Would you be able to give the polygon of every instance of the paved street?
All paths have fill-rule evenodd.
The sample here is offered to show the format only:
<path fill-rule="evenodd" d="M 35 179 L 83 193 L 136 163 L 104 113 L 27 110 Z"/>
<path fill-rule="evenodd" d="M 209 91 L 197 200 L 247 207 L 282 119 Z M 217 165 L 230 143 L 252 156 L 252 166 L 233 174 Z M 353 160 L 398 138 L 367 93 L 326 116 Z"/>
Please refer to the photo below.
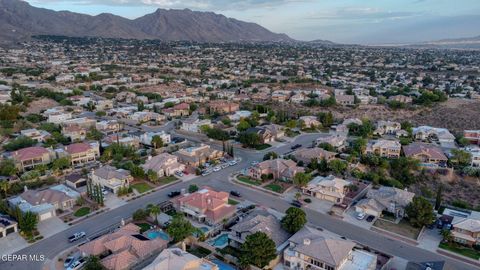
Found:
<path fill-rule="evenodd" d="M 229 191 L 233 189 L 237 190 L 241 193 L 243 198 L 274 209 L 283 212 L 291 205 L 281 197 L 271 195 L 239 185 L 234 185 L 228 181 L 229 174 L 249 166 L 252 161 L 261 159 L 266 151 L 252 151 L 236 149 L 236 156 L 242 157 L 242 161 L 238 164 L 205 177 L 199 177 L 189 182 L 183 182 L 140 198 L 108 212 L 92 217 L 61 232 L 21 250 L 16 254 L 44 254 L 49 260 L 62 251 L 74 245 L 67 242 L 67 237 L 77 231 L 85 231 L 87 235 L 91 235 L 104 228 L 118 225 L 122 218 L 128 218 L 137 209 L 145 206 L 149 203 L 159 203 L 168 199 L 167 193 L 171 191 L 186 188 L 193 183 L 200 185 L 208 185 L 218 190 Z M 414 261 L 445 260 L 452 264 L 456 269 L 461 270 L 475 269 L 475 267 L 405 243 L 401 241 L 391 239 L 379 234 L 332 217 L 309 209 L 305 209 L 311 223 L 362 244 L 389 254 Z M 0 264 L 0 269 L 11 269 L 20 270 L 24 269 L 33 270 L 42 268 L 42 262 L 5 262 Z M 307 134 L 299 137 L 290 144 L 272 150 L 280 154 L 283 154 L 290 151 L 290 147 L 295 144 L 301 144 L 305 147 L 310 145 L 312 141 L 319 134 Z"/>

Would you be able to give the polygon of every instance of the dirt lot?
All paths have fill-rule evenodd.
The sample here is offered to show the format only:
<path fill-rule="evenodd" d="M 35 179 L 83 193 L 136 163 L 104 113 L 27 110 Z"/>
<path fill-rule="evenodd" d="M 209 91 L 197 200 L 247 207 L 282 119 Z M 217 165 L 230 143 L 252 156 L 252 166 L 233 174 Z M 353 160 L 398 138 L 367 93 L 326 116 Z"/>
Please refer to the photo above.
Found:
<path fill-rule="evenodd" d="M 35 100 L 30 103 L 28 107 L 26 113 L 25 111 L 24 115 L 33 114 L 38 114 L 43 111 L 49 108 L 51 108 L 59 105 L 57 102 L 51 99 L 43 98 L 44 99 Z"/>

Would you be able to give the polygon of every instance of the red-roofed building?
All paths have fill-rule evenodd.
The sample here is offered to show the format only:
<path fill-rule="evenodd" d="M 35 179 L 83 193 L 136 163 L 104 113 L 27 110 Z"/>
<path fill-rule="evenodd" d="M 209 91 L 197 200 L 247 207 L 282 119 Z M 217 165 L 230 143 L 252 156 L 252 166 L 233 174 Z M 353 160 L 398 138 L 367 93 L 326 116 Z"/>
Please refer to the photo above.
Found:
<path fill-rule="evenodd" d="M 100 155 L 99 147 L 99 143 L 75 143 L 70 145 L 65 146 L 65 150 L 69 157 L 72 165 L 79 165 L 84 164 L 95 161 Z"/>
<path fill-rule="evenodd" d="M 186 194 L 178 198 L 173 199 L 174 206 L 177 210 L 198 221 L 211 225 L 217 224 L 233 216 L 236 211 L 236 207 L 232 205 L 228 204 L 229 194 L 226 192 L 221 191 L 219 192 L 215 191 L 209 187 L 205 187 L 194 193 Z"/>
<path fill-rule="evenodd" d="M 54 151 L 50 149 L 35 146 L 33 147 L 29 147 L 17 150 L 12 153 L 12 158 L 13 158 L 17 168 L 22 171 L 27 169 L 31 169 L 38 165 L 44 164 L 48 164 L 54 159 L 55 155 Z"/>
<path fill-rule="evenodd" d="M 406 157 L 410 157 L 416 159 L 420 161 L 420 165 L 428 167 L 437 166 L 442 166 L 442 167 L 446 166 L 448 159 L 440 148 L 434 145 L 430 144 L 422 143 L 417 143 L 415 142 L 408 145 L 403 146 L 403 151 Z"/>

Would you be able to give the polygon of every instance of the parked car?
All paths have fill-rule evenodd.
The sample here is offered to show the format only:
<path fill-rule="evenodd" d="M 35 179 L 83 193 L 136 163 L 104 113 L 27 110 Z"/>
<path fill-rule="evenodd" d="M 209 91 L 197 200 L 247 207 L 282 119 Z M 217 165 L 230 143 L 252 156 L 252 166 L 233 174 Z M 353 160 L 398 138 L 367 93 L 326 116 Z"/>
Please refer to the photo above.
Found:
<path fill-rule="evenodd" d="M 303 205 L 300 201 L 296 200 L 295 200 L 291 202 L 291 205 L 299 208 L 303 206 Z"/>
<path fill-rule="evenodd" d="M 67 269 L 68 270 L 76 270 L 81 268 L 85 265 L 86 261 L 86 258 L 83 257 L 73 262 Z"/>
<path fill-rule="evenodd" d="M 167 194 L 167 196 L 171 198 L 175 197 L 180 195 L 182 193 L 179 191 L 173 191 Z"/>
<path fill-rule="evenodd" d="M 183 172 L 179 171 L 178 171 L 174 173 L 176 174 L 174 175 L 180 176 L 178 177 L 183 177 L 184 176 Z"/>
<path fill-rule="evenodd" d="M 66 268 L 71 267 L 69 266 L 73 264 L 73 263 L 79 259 L 80 255 L 81 254 L 77 253 L 67 257 L 64 261 L 64 268 Z"/>
<path fill-rule="evenodd" d="M 73 242 L 78 240 L 86 236 L 86 233 L 82 231 L 80 232 L 78 232 L 74 234 L 68 238 L 69 242 Z"/>
<path fill-rule="evenodd" d="M 372 222 L 375 218 L 375 216 L 371 215 L 369 215 L 366 219 L 367 222 Z"/>
<path fill-rule="evenodd" d="M 241 194 L 237 191 L 232 190 L 231 192 L 230 190 L 230 193 L 232 196 L 241 197 Z"/>
<path fill-rule="evenodd" d="M 235 160 L 230 161 L 228 162 L 230 166 L 236 165 L 237 163 L 237 161 Z"/>
<path fill-rule="evenodd" d="M 213 171 L 217 172 L 221 170 L 221 167 L 219 166 L 217 166 L 213 168 Z"/>
<path fill-rule="evenodd" d="M 293 150 L 295 150 L 299 148 L 303 146 L 301 144 L 297 144 L 293 146 L 290 148 Z"/>
<path fill-rule="evenodd" d="M 212 173 L 212 170 L 207 170 L 203 172 L 202 171 L 202 176 L 206 176 Z"/>
<path fill-rule="evenodd" d="M 366 217 L 365 213 L 361 212 L 357 213 L 356 212 L 356 217 L 358 220 L 362 220 Z"/>

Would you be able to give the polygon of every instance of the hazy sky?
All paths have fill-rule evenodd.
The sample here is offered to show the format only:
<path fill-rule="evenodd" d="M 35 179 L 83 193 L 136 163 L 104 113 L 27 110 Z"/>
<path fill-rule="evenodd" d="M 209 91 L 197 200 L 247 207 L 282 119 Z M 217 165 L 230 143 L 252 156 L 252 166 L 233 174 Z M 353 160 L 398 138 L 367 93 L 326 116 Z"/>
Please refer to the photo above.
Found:
<path fill-rule="evenodd" d="M 201 11 L 212 11 L 241 20 L 258 23 L 272 31 L 285 33 L 293 38 L 301 40 L 328 39 L 335 42 L 348 43 L 362 43 L 367 44 L 412 42 L 434 40 L 446 38 L 471 37 L 480 35 L 480 0 L 26 0 L 34 6 L 57 10 L 66 10 L 94 15 L 106 12 L 115 14 L 129 18 L 135 18 L 154 11 L 158 8 L 188 8 Z"/>

